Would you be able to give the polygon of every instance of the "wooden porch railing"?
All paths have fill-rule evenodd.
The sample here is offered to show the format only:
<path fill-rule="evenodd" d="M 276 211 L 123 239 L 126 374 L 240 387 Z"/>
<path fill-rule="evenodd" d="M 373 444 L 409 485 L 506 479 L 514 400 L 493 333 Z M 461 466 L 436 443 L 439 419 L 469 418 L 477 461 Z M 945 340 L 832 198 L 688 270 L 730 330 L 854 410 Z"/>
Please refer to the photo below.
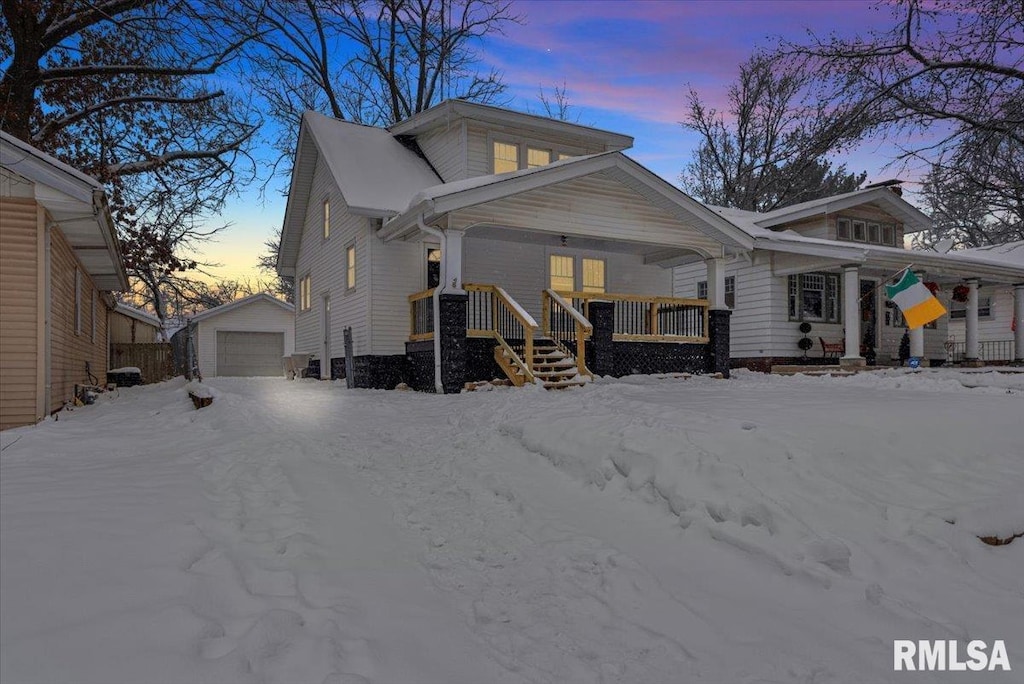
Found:
<path fill-rule="evenodd" d="M 589 303 L 594 300 L 614 302 L 614 339 L 621 341 L 654 341 L 707 343 L 709 326 L 708 319 L 709 302 L 707 300 L 652 296 L 586 292 L 561 293 L 566 300 L 571 301 L 573 307 L 589 319 Z"/>
<path fill-rule="evenodd" d="M 506 361 L 518 368 L 523 381 L 534 382 L 533 365 L 534 334 L 539 327 L 535 320 L 499 286 L 483 284 L 463 284 L 468 295 L 467 316 L 467 337 L 492 337 L 505 352 L 505 356 L 499 363 Z M 409 295 L 410 315 L 410 341 L 430 340 L 434 338 L 433 302 L 433 288 Z"/>
<path fill-rule="evenodd" d="M 592 332 L 592 325 L 588 319 L 553 290 L 547 289 L 542 294 L 542 306 L 543 334 L 550 338 L 566 352 L 576 357 L 577 371 L 580 375 L 592 375 L 585 364 L 585 342 Z"/>
<path fill-rule="evenodd" d="M 433 299 L 434 287 L 408 296 L 410 307 L 410 341 L 416 341 L 433 339 L 434 328 L 433 307 Z"/>
<path fill-rule="evenodd" d="M 539 326 L 535 320 L 500 286 L 485 284 L 463 284 L 469 297 L 467 309 L 467 337 L 489 337 L 498 342 L 509 362 L 520 371 L 524 382 L 534 382 L 533 364 L 534 354 L 534 335 Z M 498 357 L 499 364 L 504 361 Z"/>

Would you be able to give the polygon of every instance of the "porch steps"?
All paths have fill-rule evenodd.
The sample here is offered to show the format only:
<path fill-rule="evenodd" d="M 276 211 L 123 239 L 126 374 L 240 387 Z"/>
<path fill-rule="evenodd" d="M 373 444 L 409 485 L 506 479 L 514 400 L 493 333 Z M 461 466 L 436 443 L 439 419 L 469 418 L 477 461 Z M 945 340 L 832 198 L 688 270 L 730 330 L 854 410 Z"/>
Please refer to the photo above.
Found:
<path fill-rule="evenodd" d="M 547 389 L 562 389 L 585 385 L 585 381 L 579 380 L 576 359 L 571 355 L 566 353 L 550 339 L 536 338 L 534 342 L 532 365 L 535 379 Z M 495 358 L 515 386 L 522 386 L 526 381 L 524 372 L 510 359 L 508 353 L 499 345 L 495 350 Z"/>

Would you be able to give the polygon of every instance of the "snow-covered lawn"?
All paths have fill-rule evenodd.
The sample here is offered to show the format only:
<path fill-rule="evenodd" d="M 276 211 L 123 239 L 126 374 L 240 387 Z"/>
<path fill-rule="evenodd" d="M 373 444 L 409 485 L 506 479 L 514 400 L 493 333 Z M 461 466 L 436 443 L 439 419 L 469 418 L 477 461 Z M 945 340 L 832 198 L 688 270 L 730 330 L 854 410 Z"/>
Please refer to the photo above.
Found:
<path fill-rule="evenodd" d="M 939 371 L 887 371 L 844 378 L 779 377 L 740 373 L 733 380 L 629 378 L 562 392 L 508 388 L 452 396 L 346 390 L 341 383 L 218 378 L 204 384 L 216 398 L 210 407 L 195 411 L 182 381 L 128 389 L 41 425 L 0 434 L 0 681 L 110 684 L 224 682 L 333 683 L 638 682 L 1020 682 L 1024 668 L 1024 539 L 996 548 L 977 538 L 1024 533 L 1024 374 Z M 893 673 L 893 639 L 1005 640 L 1013 672 Z"/>

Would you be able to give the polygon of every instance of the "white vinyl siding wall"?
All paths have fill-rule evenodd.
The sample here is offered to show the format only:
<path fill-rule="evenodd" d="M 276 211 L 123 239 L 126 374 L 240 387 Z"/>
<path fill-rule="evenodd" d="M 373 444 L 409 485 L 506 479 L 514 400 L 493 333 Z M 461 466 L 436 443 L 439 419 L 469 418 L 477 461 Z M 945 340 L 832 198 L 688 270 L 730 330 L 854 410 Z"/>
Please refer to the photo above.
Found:
<path fill-rule="evenodd" d="M 465 139 L 465 122 L 461 122 L 450 127 L 442 127 L 416 137 L 416 141 L 420 148 L 435 170 L 442 178 L 444 183 L 465 179 L 467 175 L 467 157 Z"/>
<path fill-rule="evenodd" d="M 611 240 L 622 240 L 661 246 L 672 245 L 701 248 L 712 254 L 721 252 L 721 245 L 717 241 L 686 225 L 664 210 L 654 206 L 637 192 L 602 172 L 549 187 L 535 190 L 456 212 L 451 220 L 452 227 L 470 226 L 477 223 L 502 225 L 567 235 L 571 246 L 574 235 Z"/>
<path fill-rule="evenodd" d="M 618 294 L 640 294 L 670 296 L 672 283 L 671 270 L 652 265 L 644 265 L 642 257 L 638 255 L 604 252 L 566 247 L 548 247 L 524 243 L 488 239 L 472 238 L 470 232 L 464 240 L 463 268 L 465 282 L 500 285 L 540 323 L 541 317 L 541 292 L 549 286 L 549 264 L 551 255 L 572 256 L 574 260 L 577 289 L 582 289 L 581 261 L 584 257 L 604 260 L 606 292 Z"/>
<path fill-rule="evenodd" d="M 292 312 L 270 302 L 257 300 L 253 302 L 197 322 L 196 346 L 200 372 L 207 377 L 217 376 L 217 331 L 284 332 L 284 354 L 290 354 L 295 351 L 294 338 L 294 316 Z M 318 231 L 322 224 L 318 223 Z"/>
<path fill-rule="evenodd" d="M 368 353 L 379 355 L 405 354 L 405 344 L 410 334 L 408 296 L 426 289 L 426 248 L 424 243 L 395 241 L 386 244 L 374 235 L 370 241 L 373 301 L 372 339 Z"/>
<path fill-rule="evenodd" d="M 979 300 L 991 296 L 991 318 L 978 318 L 978 341 L 989 341 L 1012 340 L 1014 336 L 1011 326 L 1014 302 L 1012 286 L 1000 286 L 996 287 L 979 287 Z M 959 342 L 966 340 L 965 319 L 960 319 L 948 319 L 948 326 L 949 338 Z M 945 292 L 940 292 L 939 297 L 945 307 L 950 310 L 950 293 L 951 287 L 947 287 Z M 1018 325 L 1024 324 L 1018 320 Z"/>
<path fill-rule="evenodd" d="M 370 218 L 352 215 L 322 159 L 318 158 L 310 193 L 311 198 L 329 198 L 331 205 L 331 240 L 322 240 L 322 218 L 319 201 L 313 204 L 314 209 L 306 214 L 295 272 L 300 276 L 309 274 L 311 278 L 310 309 L 295 313 L 295 348 L 298 352 L 314 354 L 319 359 L 322 349 L 322 333 L 321 329 L 323 296 L 329 292 L 331 299 L 330 359 L 343 356 L 343 328 L 350 326 L 353 332 L 354 354 L 361 355 L 370 353 L 370 343 L 368 305 L 370 294 L 370 248 L 369 244 Z M 346 284 L 347 271 L 345 249 L 354 244 L 356 248 L 357 288 L 349 290 Z"/>

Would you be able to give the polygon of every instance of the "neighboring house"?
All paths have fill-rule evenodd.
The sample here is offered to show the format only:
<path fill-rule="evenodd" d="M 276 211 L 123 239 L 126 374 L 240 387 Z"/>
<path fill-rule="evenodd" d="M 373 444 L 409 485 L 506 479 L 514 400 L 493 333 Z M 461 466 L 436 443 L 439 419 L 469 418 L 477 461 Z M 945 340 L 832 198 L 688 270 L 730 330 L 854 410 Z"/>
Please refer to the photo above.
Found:
<path fill-rule="evenodd" d="M 903 199 L 897 182 L 890 181 L 845 194 L 801 203 L 763 214 L 719 207 L 708 207 L 740 227 L 754 239 L 753 249 L 730 260 L 725 267 L 727 303 L 732 310 L 731 343 L 732 365 L 766 370 L 773 364 L 802 362 L 799 326 L 804 321 L 811 323 L 809 358 L 823 358 L 819 337 L 830 343 L 845 343 L 844 362 L 861 363 L 858 357 L 874 355 L 879 363 L 896 362 L 905 323 L 898 309 L 886 300 L 883 283 L 910 263 L 922 281 L 937 284 L 939 301 L 956 317 L 959 306 L 950 300 L 952 289 L 962 283 L 976 294 L 995 289 L 1009 296 L 1002 306 L 1011 309 L 1015 289 L 1018 308 L 1024 305 L 1024 264 L 1010 262 L 982 252 L 960 252 L 947 254 L 903 249 L 905 236 L 928 228 L 932 221 Z M 954 319 L 944 316 L 923 329 L 911 331 L 911 355 L 933 362 L 947 361 L 947 342 Z M 676 268 L 674 291 L 677 296 L 701 296 L 708 278 L 703 263 Z M 980 350 L 975 344 L 971 353 L 965 348 L 957 360 L 977 361 Z M 964 305 L 959 305 L 961 325 L 968 316 Z M 983 321 L 976 317 L 973 324 L 980 330 Z M 1024 345 L 1018 344 L 1016 354 L 1020 358 Z"/>
<path fill-rule="evenodd" d="M 189 319 L 188 329 L 192 342 L 193 363 L 203 377 L 222 376 L 282 376 L 284 371 L 283 357 L 294 352 L 294 306 L 265 293 L 259 293 L 198 313 Z"/>
<path fill-rule="evenodd" d="M 710 259 L 714 265 L 753 246 L 752 238 L 622 153 L 633 141 L 628 136 L 566 122 L 462 101 L 447 101 L 388 129 L 362 126 L 307 112 L 301 124 L 277 266 L 280 275 L 296 279 L 295 350 L 316 355 L 313 368 L 322 378 L 351 376 L 354 386 L 391 388 L 403 381 L 418 389 L 457 391 L 467 381 L 507 376 L 517 384 L 534 379 L 566 385 L 576 374 L 727 370 L 728 315 L 722 302 L 672 298 L 672 267 L 684 259 Z M 346 370 L 342 334 L 352 329 L 352 370 Z"/>
<path fill-rule="evenodd" d="M 117 302 L 108 315 L 109 343 L 152 343 L 161 341 L 162 336 L 160 320 L 154 315 L 139 309 Z"/>
<path fill-rule="evenodd" d="M 1015 305 L 1019 306 L 1020 294 L 1015 299 L 1013 286 L 1004 284 L 986 284 L 978 289 L 978 339 L 981 346 L 980 357 L 986 361 L 998 361 L 1009 360 L 1022 355 L 1024 343 L 1015 344 L 1015 334 L 1021 329 L 1024 312 L 1014 310 Z M 963 250 L 954 253 L 1008 263 L 1024 270 L 1024 240 L 1010 243 Z M 963 355 L 966 342 L 966 327 L 967 303 L 951 302 L 947 349 L 951 359 L 958 359 Z"/>
<path fill-rule="evenodd" d="M 35 423 L 74 399 L 77 386 L 104 384 L 107 368 L 107 309 L 114 304 L 109 292 L 127 289 L 127 280 L 102 186 L 97 181 L 8 134 L 0 132 L 0 429 Z"/>

